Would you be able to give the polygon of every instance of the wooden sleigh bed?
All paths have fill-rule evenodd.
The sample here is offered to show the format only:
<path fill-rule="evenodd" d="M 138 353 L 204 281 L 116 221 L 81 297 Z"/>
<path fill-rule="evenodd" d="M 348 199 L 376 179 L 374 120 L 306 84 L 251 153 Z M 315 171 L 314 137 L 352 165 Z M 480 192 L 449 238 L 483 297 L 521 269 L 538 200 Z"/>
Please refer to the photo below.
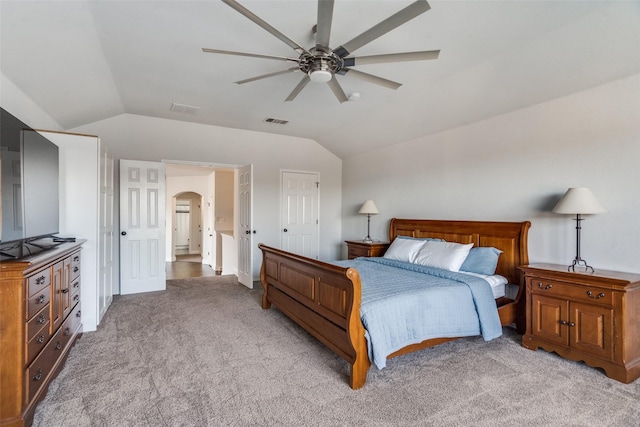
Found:
<path fill-rule="evenodd" d="M 261 279 L 264 290 L 261 306 L 266 309 L 273 305 L 349 363 L 351 367 L 349 385 L 355 390 L 364 385 L 370 364 L 364 327 L 360 317 L 361 293 L 362 287 L 359 272 L 354 268 L 347 268 L 308 258 L 260 244 L 263 255 Z M 397 219 L 390 220 L 389 238 L 391 243 L 398 236 L 418 238 L 438 238 L 451 242 L 496 248 L 502 251 L 495 273 L 507 278 L 509 283 L 519 286 L 515 299 L 502 297 L 495 300 L 502 326 L 514 324 L 520 333 L 524 333 L 524 284 L 518 266 L 528 264 L 527 238 L 530 222 L 494 222 Z M 388 356 L 389 358 L 426 348 L 452 340 L 457 338 L 443 337 L 424 341 L 404 347 Z"/>

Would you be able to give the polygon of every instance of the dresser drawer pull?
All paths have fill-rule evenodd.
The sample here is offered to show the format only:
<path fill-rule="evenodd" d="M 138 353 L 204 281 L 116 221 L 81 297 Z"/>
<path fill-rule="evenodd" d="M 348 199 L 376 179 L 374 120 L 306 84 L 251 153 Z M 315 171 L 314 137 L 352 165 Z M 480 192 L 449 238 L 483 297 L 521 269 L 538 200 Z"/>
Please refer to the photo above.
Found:
<path fill-rule="evenodd" d="M 547 286 L 543 286 L 542 282 L 538 282 L 538 287 L 541 289 L 548 290 L 546 289 L 551 289 L 552 287 L 552 285 L 550 284 L 545 285 Z"/>
<path fill-rule="evenodd" d="M 64 333 L 65 336 L 70 336 L 71 334 L 71 329 L 69 328 L 65 328 Z"/>
<path fill-rule="evenodd" d="M 60 291 L 64 294 L 67 294 L 69 291 L 69 289 L 67 288 L 63 289 Z"/>
<path fill-rule="evenodd" d="M 35 301 L 36 304 L 40 304 L 44 303 L 44 302 L 46 298 L 44 294 L 42 295 L 40 295 Z"/>
<path fill-rule="evenodd" d="M 75 273 L 79 271 L 79 267 L 75 266 L 77 267 L 74 267 L 73 272 Z"/>
<path fill-rule="evenodd" d="M 79 286 L 79 281 L 78 283 L 77 281 L 73 283 L 72 287 L 74 288 L 78 288 Z"/>
<path fill-rule="evenodd" d="M 45 283 L 46 279 L 46 278 L 44 275 L 37 278 L 36 278 L 35 282 L 37 285 L 41 285 Z"/>
<path fill-rule="evenodd" d="M 586 293 L 588 297 L 595 299 L 597 299 L 605 297 L 605 294 L 602 292 L 594 296 L 592 292 L 589 289 Z"/>
<path fill-rule="evenodd" d="M 79 295 L 75 295 L 73 299 L 74 303 L 75 302 L 79 300 Z"/>
<path fill-rule="evenodd" d="M 42 369 L 40 368 L 39 367 L 37 372 L 33 377 L 33 381 L 40 381 L 42 377 Z"/>
<path fill-rule="evenodd" d="M 80 310 L 76 313 L 76 317 L 79 317 L 77 318 L 81 317 L 81 311 Z"/>
<path fill-rule="evenodd" d="M 41 324 L 44 324 L 46 321 L 46 317 L 42 314 L 37 318 L 37 322 Z"/>
<path fill-rule="evenodd" d="M 60 350 L 62 347 L 62 342 L 60 341 L 59 340 L 56 344 L 55 348 L 56 350 Z"/>
<path fill-rule="evenodd" d="M 36 338 L 36 341 L 41 344 L 42 343 L 45 341 L 45 336 L 43 335 L 41 335 Z"/>
<path fill-rule="evenodd" d="M 76 262 L 80 261 L 78 260 L 80 259 L 78 255 L 77 255 L 73 257 L 73 261 Z"/>

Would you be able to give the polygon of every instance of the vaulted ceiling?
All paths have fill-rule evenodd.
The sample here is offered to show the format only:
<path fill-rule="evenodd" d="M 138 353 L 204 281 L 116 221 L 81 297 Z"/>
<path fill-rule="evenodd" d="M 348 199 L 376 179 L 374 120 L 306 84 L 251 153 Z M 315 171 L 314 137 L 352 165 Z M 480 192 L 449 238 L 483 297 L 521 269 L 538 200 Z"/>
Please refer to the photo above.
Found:
<path fill-rule="evenodd" d="M 3 73 L 66 130 L 125 113 L 311 138 L 342 158 L 362 152 L 420 137 L 557 98 L 640 72 L 640 1 L 428 1 L 432 9 L 357 50 L 355 56 L 426 50 L 441 50 L 438 60 L 356 66 L 356 69 L 404 84 L 394 91 L 347 75 L 336 77 L 346 94 L 360 93 L 360 100 L 339 103 L 326 84 L 311 83 L 291 102 L 284 101 L 303 76 L 299 71 L 239 85 L 236 81 L 290 68 L 290 64 L 266 59 L 203 53 L 202 47 L 286 57 L 298 57 L 293 49 L 221 1 L 24 1 L 0 0 L 0 66 Z M 244 6 L 302 46 L 315 46 L 312 28 L 318 18 L 316 0 L 238 0 Z M 353 38 L 414 1 L 335 0 L 330 46 L 335 47 Z M 171 111 L 172 103 L 198 107 L 192 112 Z M 289 121 L 285 126 L 264 122 L 268 117 Z"/>

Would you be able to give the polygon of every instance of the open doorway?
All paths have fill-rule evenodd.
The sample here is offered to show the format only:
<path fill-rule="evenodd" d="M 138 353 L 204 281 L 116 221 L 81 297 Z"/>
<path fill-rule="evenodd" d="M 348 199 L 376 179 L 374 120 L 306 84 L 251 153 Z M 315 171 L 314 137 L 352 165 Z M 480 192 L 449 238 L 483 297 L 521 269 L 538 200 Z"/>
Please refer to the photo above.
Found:
<path fill-rule="evenodd" d="M 223 166 L 175 163 L 165 162 L 167 189 L 167 243 L 166 247 L 167 259 L 167 278 L 201 277 L 216 274 L 237 274 L 238 267 L 237 254 L 237 245 L 234 238 L 235 199 L 235 168 L 231 166 Z"/>

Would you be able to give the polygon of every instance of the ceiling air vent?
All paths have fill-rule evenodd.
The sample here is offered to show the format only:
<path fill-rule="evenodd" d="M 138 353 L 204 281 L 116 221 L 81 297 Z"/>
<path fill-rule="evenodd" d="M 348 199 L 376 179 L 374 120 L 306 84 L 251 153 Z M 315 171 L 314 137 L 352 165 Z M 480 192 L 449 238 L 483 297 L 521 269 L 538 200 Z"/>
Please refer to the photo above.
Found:
<path fill-rule="evenodd" d="M 287 124 L 290 121 L 286 120 L 285 120 L 267 117 L 264 121 L 268 123 L 283 125 Z"/>
<path fill-rule="evenodd" d="M 171 110 L 172 112 L 176 112 L 194 115 L 200 110 L 200 107 L 183 104 L 175 103 L 175 102 L 171 104 Z"/>

